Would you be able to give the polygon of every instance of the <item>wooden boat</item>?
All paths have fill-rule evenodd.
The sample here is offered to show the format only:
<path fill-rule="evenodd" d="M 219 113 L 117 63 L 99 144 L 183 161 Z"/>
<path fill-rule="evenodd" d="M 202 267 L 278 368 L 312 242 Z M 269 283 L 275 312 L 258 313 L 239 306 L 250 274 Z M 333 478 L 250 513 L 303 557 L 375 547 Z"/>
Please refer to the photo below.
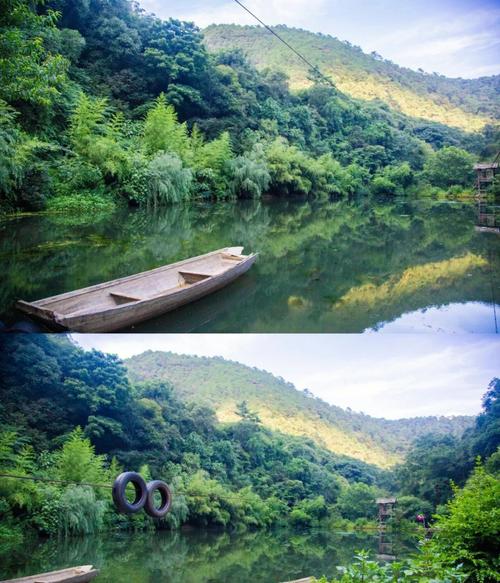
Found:
<path fill-rule="evenodd" d="M 20 300 L 16 304 L 18 309 L 42 321 L 49 327 L 82 332 L 107 332 L 121 329 L 160 315 L 211 293 L 225 286 L 247 271 L 255 261 L 258 254 L 242 255 L 243 247 L 230 247 L 130 276 L 36 301 L 31 303 Z"/>
<path fill-rule="evenodd" d="M 86 583 L 90 581 L 98 575 L 99 571 L 95 569 L 91 565 L 82 566 L 76 567 L 25 577 L 7 580 L 0 582 L 1 583 Z"/>

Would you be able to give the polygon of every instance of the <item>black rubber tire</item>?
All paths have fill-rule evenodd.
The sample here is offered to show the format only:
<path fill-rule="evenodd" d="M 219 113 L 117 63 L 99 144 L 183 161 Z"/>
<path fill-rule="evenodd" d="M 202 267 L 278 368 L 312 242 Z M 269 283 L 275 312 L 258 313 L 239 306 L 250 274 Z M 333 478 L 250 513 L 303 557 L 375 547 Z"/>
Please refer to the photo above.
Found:
<path fill-rule="evenodd" d="M 166 483 L 160 480 L 152 480 L 147 485 L 147 499 L 145 505 L 145 510 L 148 515 L 154 518 L 162 518 L 170 511 L 172 502 L 172 494 L 170 489 Z M 160 507 L 156 508 L 154 504 L 154 497 L 155 491 L 159 491 L 162 499 Z"/>
<path fill-rule="evenodd" d="M 115 506 L 119 512 L 127 514 L 132 514 L 141 510 L 144 506 L 146 502 L 148 494 L 147 485 L 143 477 L 139 474 L 135 472 L 124 472 L 118 476 L 113 484 L 112 495 Z M 125 493 L 126 486 L 131 482 L 135 489 L 135 498 L 133 502 L 129 502 Z"/>

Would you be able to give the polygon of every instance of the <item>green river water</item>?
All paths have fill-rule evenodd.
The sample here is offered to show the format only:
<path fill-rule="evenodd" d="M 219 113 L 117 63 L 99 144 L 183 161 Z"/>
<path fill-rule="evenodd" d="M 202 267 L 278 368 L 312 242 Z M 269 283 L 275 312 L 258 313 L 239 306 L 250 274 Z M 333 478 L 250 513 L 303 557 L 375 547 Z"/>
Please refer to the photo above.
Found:
<path fill-rule="evenodd" d="M 351 533 L 320 530 L 304 532 L 281 530 L 271 532 L 235 533 L 190 530 L 181 532 L 136 533 L 117 533 L 81 538 L 38 540 L 2 555 L 0 550 L 0 578 L 21 576 L 92 563 L 101 571 L 95 583 L 276 583 L 314 575 L 334 577 L 337 565 L 350 564 L 357 549 L 371 550 L 373 557 L 382 554 L 386 557 L 401 558 L 414 551 L 417 545 L 415 538 L 393 537 L 387 533 L 382 540 L 378 533 Z"/>
<path fill-rule="evenodd" d="M 355 332 L 371 331 L 404 332 L 429 331 L 493 333 L 498 330 L 500 269 L 500 236 L 477 229 L 478 210 L 474 203 L 423 200 L 413 201 L 309 202 L 268 199 L 264 201 L 182 205 L 153 210 L 125 208 L 109 214 L 90 216 L 50 215 L 42 214 L 6 219 L 0 222 L 0 268 L 3 280 L 0 289 L 0 321 L 9 326 L 24 319 L 14 308 L 15 299 L 33 300 L 135 273 L 226 246 L 244 245 L 247 252 L 259 251 L 259 259 L 249 272 L 228 287 L 201 300 L 129 330 L 137 332 Z"/>

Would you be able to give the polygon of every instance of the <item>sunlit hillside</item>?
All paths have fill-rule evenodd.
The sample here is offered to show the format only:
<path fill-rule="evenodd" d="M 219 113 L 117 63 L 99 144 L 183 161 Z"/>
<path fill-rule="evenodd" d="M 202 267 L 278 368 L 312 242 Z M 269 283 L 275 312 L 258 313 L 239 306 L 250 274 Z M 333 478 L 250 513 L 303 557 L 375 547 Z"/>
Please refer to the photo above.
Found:
<path fill-rule="evenodd" d="M 438 122 L 467 131 L 479 131 L 492 120 L 500 118 L 500 110 L 497 96 L 500 84 L 500 76 L 486 77 L 474 80 L 450 79 L 440 75 L 413 71 L 385 60 L 378 54 L 366 54 L 358 47 L 330 36 L 279 26 L 274 29 L 311 62 L 332 79 L 338 88 L 353 97 L 365 100 L 381 100 L 390 107 L 412 117 Z M 211 51 L 234 48 L 241 48 L 259 70 L 268 69 L 286 71 L 293 91 L 309 87 L 312 83 L 307 65 L 261 26 L 213 25 L 204 30 L 205 43 Z"/>
<path fill-rule="evenodd" d="M 459 434 L 472 422 L 468 417 L 442 418 L 430 417 L 390 421 L 348 411 L 332 406 L 304 391 L 299 391 L 290 383 L 267 372 L 218 358 L 203 358 L 149 351 L 125 361 L 132 380 L 163 379 L 170 381 L 183 400 L 211 405 L 221 422 L 231 422 L 239 419 L 235 411 L 237 404 L 246 401 L 249 408 L 257 413 L 265 426 L 287 434 L 308 436 L 318 444 L 335 453 L 347 455 L 383 467 L 388 467 L 401 460 L 414 438 L 429 432 Z M 336 390 L 332 386 L 332 400 Z"/>

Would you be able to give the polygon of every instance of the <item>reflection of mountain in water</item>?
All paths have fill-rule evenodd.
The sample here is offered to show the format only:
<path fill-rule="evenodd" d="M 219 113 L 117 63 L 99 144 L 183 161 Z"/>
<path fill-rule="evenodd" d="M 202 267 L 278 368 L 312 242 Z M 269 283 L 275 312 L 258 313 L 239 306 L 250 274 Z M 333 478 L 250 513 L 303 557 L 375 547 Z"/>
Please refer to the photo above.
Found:
<path fill-rule="evenodd" d="M 475 286 L 474 279 L 480 278 L 480 272 L 484 271 L 484 277 L 488 276 L 489 262 L 483 257 L 469 252 L 463 256 L 441 261 L 428 263 L 406 269 L 402 274 L 392 275 L 384 282 L 379 284 L 369 283 L 351 289 L 332 306 L 332 310 L 338 314 L 340 318 L 347 321 L 355 318 L 357 313 L 363 313 L 367 321 L 371 320 L 373 325 L 390 321 L 401 314 L 420 307 L 450 302 L 455 296 L 461 297 L 470 287 L 469 283 Z"/>
<path fill-rule="evenodd" d="M 0 223 L 0 267 L 5 278 L 0 292 L 0 318 L 16 318 L 11 306 L 18 297 L 31 300 L 138 272 L 228 245 L 242 244 L 247 250 L 260 251 L 259 261 L 246 276 L 233 285 L 205 299 L 156 320 L 136 327 L 136 331 L 305 331 L 358 332 L 396 318 L 407 312 L 450 303 L 477 302 L 492 303 L 492 279 L 499 271 L 498 238 L 474 230 L 476 208 L 472 204 L 425 201 L 300 202 L 273 200 L 265 202 L 251 201 L 222 204 L 177 205 L 155 211 L 124 209 L 110 215 L 89 219 L 61 216 L 33 216 Z"/>

